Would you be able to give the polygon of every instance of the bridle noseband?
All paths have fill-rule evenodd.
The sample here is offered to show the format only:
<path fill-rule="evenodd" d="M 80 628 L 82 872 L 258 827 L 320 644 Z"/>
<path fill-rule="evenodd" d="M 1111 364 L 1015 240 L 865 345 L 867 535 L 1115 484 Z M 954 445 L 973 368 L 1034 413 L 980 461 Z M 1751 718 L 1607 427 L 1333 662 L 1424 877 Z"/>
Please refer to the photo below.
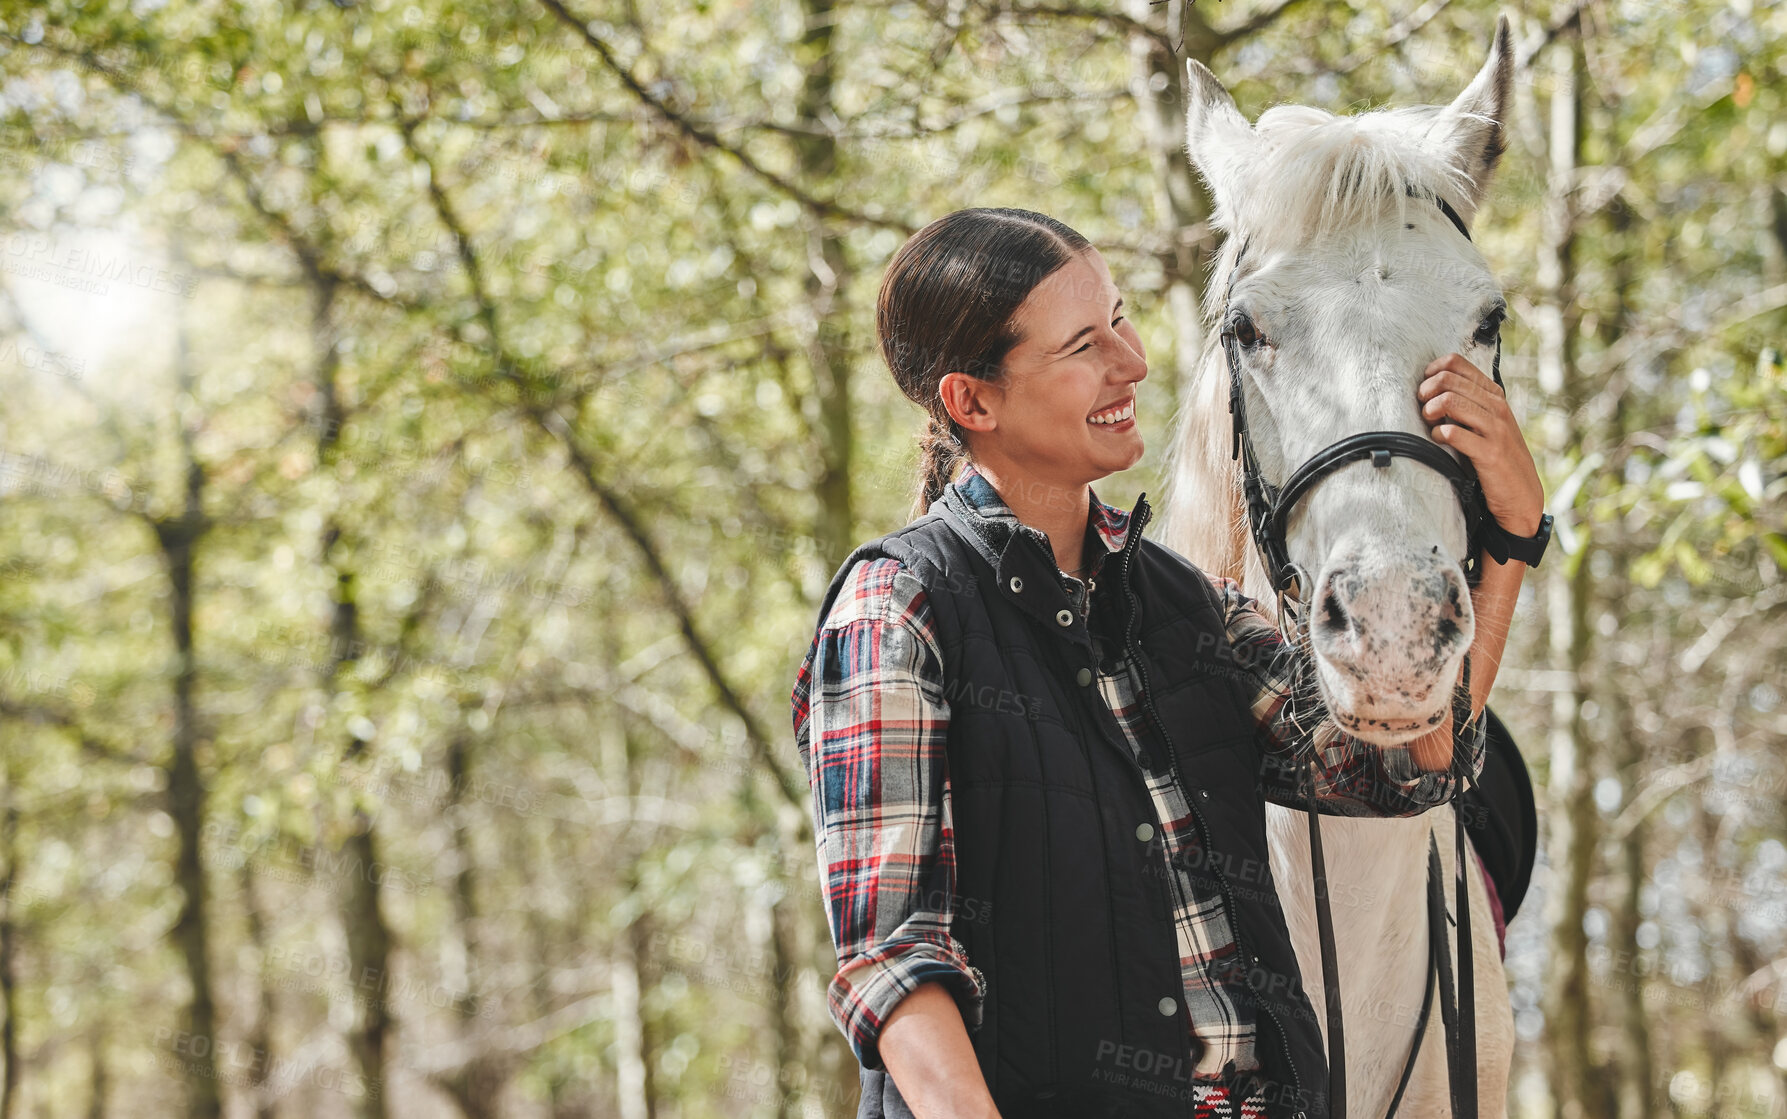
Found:
<path fill-rule="evenodd" d="M 1229 407 L 1232 417 L 1232 457 L 1242 463 L 1244 497 L 1252 537 L 1261 556 L 1274 592 L 1297 602 L 1311 589 L 1302 585 L 1299 568 L 1290 560 L 1286 543 L 1287 521 L 1294 507 L 1328 476 L 1352 462 L 1368 460 L 1377 468 L 1387 468 L 1395 457 L 1409 458 L 1437 471 L 1452 484 L 1465 518 L 1467 547 L 1461 562 L 1468 581 L 1476 585 L 1483 526 L 1489 514 L 1474 470 L 1466 459 L 1455 458 L 1430 439 L 1402 431 L 1367 431 L 1346 436 L 1317 452 L 1295 469 L 1280 487 L 1266 481 L 1252 444 L 1246 416 L 1239 341 L 1228 315 L 1228 298 L 1225 294 L 1221 339 L 1230 378 Z M 1468 229 L 1455 210 L 1436 194 L 1432 198 L 1461 234 L 1470 240 Z M 1501 341 L 1498 333 L 1492 375 L 1498 386 L 1502 384 L 1500 373 Z M 1230 294 L 1246 247 L 1243 243 L 1228 281 Z"/>
<path fill-rule="evenodd" d="M 1461 564 L 1471 586 L 1480 578 L 1485 524 L 1492 521 L 1475 471 L 1467 460 L 1453 457 L 1432 440 L 1400 430 L 1358 432 L 1329 444 L 1298 466 L 1280 487 L 1266 481 L 1253 447 L 1246 418 L 1239 343 L 1228 312 L 1233 285 L 1247 247 L 1243 242 L 1230 273 L 1224 301 L 1221 339 L 1228 367 L 1233 434 L 1232 458 L 1240 460 L 1244 496 L 1251 534 L 1278 599 L 1281 626 L 1290 619 L 1308 591 L 1286 547 L 1286 524 L 1292 509 L 1324 479 L 1348 464 L 1368 460 L 1380 470 L 1400 456 L 1426 465 L 1450 481 L 1465 517 L 1467 545 Z M 1466 873 L 1467 859 L 1463 819 L 1455 805 L 1455 888 L 1458 941 L 1455 1001 L 1438 846 L 1431 838 L 1428 877 L 1429 979 L 1409 1055 L 1385 1119 L 1393 1118 L 1409 1084 L 1429 1019 L 1435 986 L 1439 987 L 1447 1041 L 1448 1075 L 1453 1119 L 1476 1119 L 1478 1109 L 1474 1001 L 1474 960 Z M 1317 804 L 1311 786 L 1308 790 L 1309 835 L 1328 1032 L 1329 1063 L 1328 1108 L 1331 1119 L 1346 1119 L 1346 1060 L 1335 941 Z M 1464 726 L 1470 718 L 1469 658 L 1466 654 L 1463 683 L 1453 691 L 1454 726 Z M 1454 208 L 1435 193 L 1431 199 L 1465 238 L 1471 240 L 1468 229 Z M 1453 749 L 1454 800 L 1471 780 Z M 1501 339 L 1498 332 L 1491 373 L 1500 387 Z"/>

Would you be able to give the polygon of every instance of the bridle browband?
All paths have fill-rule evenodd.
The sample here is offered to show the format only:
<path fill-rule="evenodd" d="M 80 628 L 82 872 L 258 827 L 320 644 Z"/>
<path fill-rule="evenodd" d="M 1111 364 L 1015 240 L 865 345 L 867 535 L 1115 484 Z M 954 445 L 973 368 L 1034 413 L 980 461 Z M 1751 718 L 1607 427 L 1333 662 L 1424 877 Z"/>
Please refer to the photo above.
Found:
<path fill-rule="evenodd" d="M 1239 344 L 1229 313 L 1230 296 L 1246 247 L 1244 241 L 1237 253 L 1224 298 L 1221 339 L 1228 367 L 1233 439 L 1231 457 L 1241 462 L 1243 494 L 1252 536 L 1278 600 L 1281 627 L 1308 592 L 1286 546 L 1287 520 L 1298 503 L 1331 474 L 1354 462 L 1369 460 L 1375 468 L 1387 468 L 1397 456 L 1427 465 L 1451 483 L 1465 517 L 1467 544 L 1461 563 L 1471 586 L 1479 580 L 1484 526 L 1491 518 L 1473 467 L 1429 439 L 1403 431 L 1366 431 L 1347 436 L 1314 453 L 1278 487 L 1265 480 L 1253 447 L 1246 417 Z M 1430 1017 L 1435 985 L 1439 986 L 1446 1041 L 1452 1119 L 1478 1119 L 1474 999 L 1474 967 L 1463 818 L 1454 803 L 1456 924 L 1459 933 L 1455 993 L 1446 929 L 1447 918 L 1437 846 L 1431 837 L 1427 893 L 1429 937 L 1428 983 L 1407 1062 L 1384 1119 L 1394 1118 L 1412 1075 Z M 1344 1031 L 1333 924 L 1317 806 L 1311 785 L 1306 798 L 1328 1034 L 1328 1113 L 1331 1119 L 1347 1119 Z M 1466 654 L 1461 685 L 1453 691 L 1454 727 L 1468 725 L 1470 715 L 1469 658 Z M 1470 232 L 1457 211 L 1435 192 L 1430 197 L 1468 242 Z M 1471 778 L 1453 749 L 1454 801 Z M 1491 373 L 1500 387 L 1501 339 L 1498 332 Z"/>

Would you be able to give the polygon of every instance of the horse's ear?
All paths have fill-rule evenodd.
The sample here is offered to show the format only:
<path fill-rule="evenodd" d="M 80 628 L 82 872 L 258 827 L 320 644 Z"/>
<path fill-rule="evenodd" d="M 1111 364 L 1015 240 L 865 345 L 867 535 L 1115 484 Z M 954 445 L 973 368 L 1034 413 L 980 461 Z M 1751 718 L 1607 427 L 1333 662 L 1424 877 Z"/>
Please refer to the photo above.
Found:
<path fill-rule="evenodd" d="M 1442 150 L 1448 162 L 1468 180 L 1467 219 L 1485 196 L 1492 172 L 1507 146 L 1507 119 L 1510 108 L 1514 61 L 1509 20 L 1505 14 L 1498 17 L 1494 38 L 1487 60 L 1470 85 L 1438 115 L 1428 133 L 1429 140 Z"/>
<path fill-rule="evenodd" d="M 1187 148 L 1190 159 L 1207 183 L 1219 215 L 1231 209 L 1239 178 L 1236 172 L 1247 166 L 1257 139 L 1252 127 L 1239 111 L 1231 95 L 1211 71 L 1196 59 L 1187 59 Z"/>

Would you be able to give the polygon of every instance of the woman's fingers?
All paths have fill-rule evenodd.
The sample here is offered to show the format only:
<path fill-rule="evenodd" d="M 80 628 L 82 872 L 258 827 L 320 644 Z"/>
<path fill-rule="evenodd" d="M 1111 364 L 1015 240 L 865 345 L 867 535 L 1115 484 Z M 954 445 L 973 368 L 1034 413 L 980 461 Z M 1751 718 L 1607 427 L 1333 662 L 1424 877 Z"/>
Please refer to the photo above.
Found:
<path fill-rule="evenodd" d="M 1430 424 L 1446 421 L 1462 425 L 1483 435 L 1492 431 L 1501 419 L 1489 405 L 1460 391 L 1447 389 L 1440 392 L 1426 401 L 1422 406 L 1422 417 Z"/>
<path fill-rule="evenodd" d="M 1460 355 L 1449 354 L 1429 364 L 1417 392 L 1423 417 L 1436 441 L 1453 448 L 1470 461 L 1476 471 L 1492 515 L 1511 530 L 1529 535 L 1543 507 L 1543 491 L 1532 456 L 1500 386 Z"/>
<path fill-rule="evenodd" d="M 1498 396 L 1505 396 L 1502 387 L 1476 366 L 1458 353 L 1450 353 L 1429 363 L 1424 372 L 1424 381 L 1444 372 L 1450 372 L 1471 385 Z"/>
<path fill-rule="evenodd" d="M 1478 402 L 1491 409 L 1506 409 L 1506 398 L 1501 388 L 1462 358 L 1457 358 L 1456 366 L 1443 360 L 1429 366 L 1417 388 L 1417 398 L 1425 402 L 1442 393 L 1451 392 Z"/>
<path fill-rule="evenodd" d="M 1417 390 L 1423 417 L 1430 425 L 1443 421 L 1457 423 L 1493 439 L 1507 438 L 1518 429 L 1500 386 L 1459 354 L 1452 353 L 1430 363 Z"/>
<path fill-rule="evenodd" d="M 1494 445 L 1482 435 L 1467 428 L 1453 423 L 1440 423 L 1431 430 L 1435 441 L 1455 449 L 1468 460 L 1481 478 L 1485 472 L 1493 474 L 1497 457 Z"/>

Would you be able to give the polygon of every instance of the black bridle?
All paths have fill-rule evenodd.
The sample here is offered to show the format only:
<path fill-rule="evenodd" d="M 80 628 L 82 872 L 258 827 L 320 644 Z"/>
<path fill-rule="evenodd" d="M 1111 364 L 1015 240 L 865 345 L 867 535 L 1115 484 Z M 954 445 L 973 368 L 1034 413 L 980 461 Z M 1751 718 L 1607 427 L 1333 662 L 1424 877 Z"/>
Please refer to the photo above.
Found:
<path fill-rule="evenodd" d="M 1232 458 L 1241 460 L 1243 491 L 1251 534 L 1278 599 L 1281 623 L 1308 590 L 1288 554 L 1285 530 L 1290 513 L 1322 480 L 1350 463 L 1369 460 L 1375 468 L 1387 468 L 1397 456 L 1426 465 L 1450 481 L 1465 518 L 1467 545 L 1461 563 L 1470 585 L 1480 578 L 1485 526 L 1491 519 L 1476 473 L 1467 460 L 1453 457 L 1432 440 L 1403 431 L 1370 431 L 1351 434 L 1323 448 L 1297 467 L 1279 487 L 1268 482 L 1261 471 L 1247 424 L 1239 346 L 1228 305 L 1246 246 L 1243 242 L 1230 273 L 1222 317 L 1221 339 L 1228 367 L 1233 434 Z M 1427 988 L 1404 1071 L 1384 1119 L 1393 1119 L 1412 1075 L 1429 1019 L 1436 984 L 1440 989 L 1453 1119 L 1476 1119 L 1478 1111 L 1474 1000 L 1474 964 L 1463 818 L 1456 802 L 1470 779 L 1454 749 L 1455 881 L 1458 939 L 1455 1000 L 1440 859 L 1431 837 L 1427 896 L 1430 945 Z M 1329 1116 L 1346 1119 L 1346 1059 L 1335 942 L 1317 805 L 1310 787 L 1307 808 L 1329 1046 Z M 1467 653 L 1462 682 L 1454 692 L 1453 713 L 1455 727 L 1470 721 L 1469 658 Z M 1470 232 L 1455 209 L 1435 193 L 1431 199 L 1469 242 Z M 1500 387 L 1501 337 L 1498 331 L 1491 375 Z"/>

